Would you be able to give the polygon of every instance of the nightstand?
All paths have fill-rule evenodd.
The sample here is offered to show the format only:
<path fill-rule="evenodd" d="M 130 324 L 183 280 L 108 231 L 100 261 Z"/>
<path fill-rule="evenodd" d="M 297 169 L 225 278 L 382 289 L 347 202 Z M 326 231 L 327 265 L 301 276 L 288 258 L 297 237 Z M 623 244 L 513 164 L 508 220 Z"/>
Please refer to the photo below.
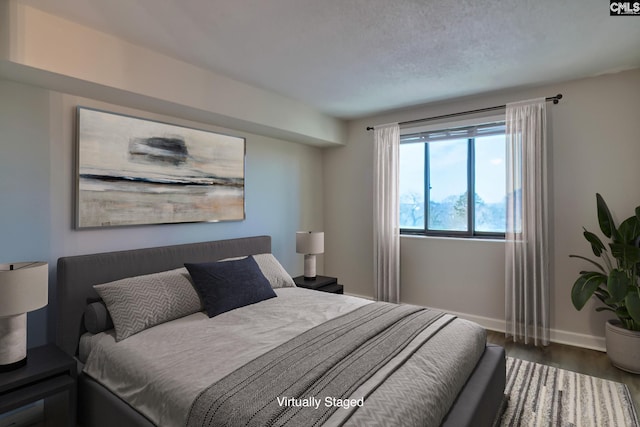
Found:
<path fill-rule="evenodd" d="M 67 414 L 67 425 L 75 427 L 76 423 L 76 409 L 77 391 L 76 378 L 77 374 L 76 361 L 54 345 L 47 345 L 27 350 L 27 364 L 23 367 L 7 372 L 0 373 L 0 414 L 59 393 L 67 392 L 68 405 L 66 410 Z M 55 423 L 56 426 L 62 423 Z"/>
<path fill-rule="evenodd" d="M 304 276 L 300 276 L 293 278 L 296 286 L 309 289 L 325 292 L 339 294 L 343 294 L 343 285 L 337 284 L 337 278 L 325 276 L 318 276 L 313 280 L 305 280 Z"/>

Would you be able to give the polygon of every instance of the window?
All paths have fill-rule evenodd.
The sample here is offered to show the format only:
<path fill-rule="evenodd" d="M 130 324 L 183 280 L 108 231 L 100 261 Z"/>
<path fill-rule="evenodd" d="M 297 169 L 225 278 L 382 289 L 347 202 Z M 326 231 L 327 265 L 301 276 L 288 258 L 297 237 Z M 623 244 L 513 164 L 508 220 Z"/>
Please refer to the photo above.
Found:
<path fill-rule="evenodd" d="M 400 146 L 400 225 L 402 234 L 417 234 L 468 237 L 504 237 L 506 225 L 506 186 L 504 121 L 471 126 L 429 130 L 401 135 Z"/>

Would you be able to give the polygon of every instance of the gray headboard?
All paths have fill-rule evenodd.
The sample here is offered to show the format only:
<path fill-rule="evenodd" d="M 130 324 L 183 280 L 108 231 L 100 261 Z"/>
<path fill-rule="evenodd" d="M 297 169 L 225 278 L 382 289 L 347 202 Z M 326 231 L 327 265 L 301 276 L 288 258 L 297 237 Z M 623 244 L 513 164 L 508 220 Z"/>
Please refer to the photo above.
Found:
<path fill-rule="evenodd" d="M 271 252 L 271 236 L 259 236 L 253 237 L 159 247 L 65 257 L 57 259 L 57 321 L 56 344 L 64 351 L 72 356 L 76 354 L 80 336 L 85 331 L 82 319 L 87 300 L 99 298 L 92 285 L 130 277 L 179 268 L 186 262 L 203 262 L 220 260 L 224 258 L 258 254 Z"/>

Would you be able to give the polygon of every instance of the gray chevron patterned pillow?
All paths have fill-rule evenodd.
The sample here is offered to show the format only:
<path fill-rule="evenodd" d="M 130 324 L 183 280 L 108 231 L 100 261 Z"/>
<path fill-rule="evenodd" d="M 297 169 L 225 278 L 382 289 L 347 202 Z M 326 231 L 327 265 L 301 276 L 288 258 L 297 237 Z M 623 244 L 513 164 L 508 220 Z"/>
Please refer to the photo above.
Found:
<path fill-rule="evenodd" d="M 153 326 L 203 310 L 200 298 L 193 286 L 188 272 L 184 267 L 174 270 L 123 279 L 105 284 L 94 285 L 94 287 L 107 306 L 115 327 L 117 342 Z"/>
<path fill-rule="evenodd" d="M 254 255 L 253 256 L 261 271 L 270 283 L 273 288 L 292 287 L 296 287 L 295 283 L 292 278 L 274 256 L 270 253 Z"/>

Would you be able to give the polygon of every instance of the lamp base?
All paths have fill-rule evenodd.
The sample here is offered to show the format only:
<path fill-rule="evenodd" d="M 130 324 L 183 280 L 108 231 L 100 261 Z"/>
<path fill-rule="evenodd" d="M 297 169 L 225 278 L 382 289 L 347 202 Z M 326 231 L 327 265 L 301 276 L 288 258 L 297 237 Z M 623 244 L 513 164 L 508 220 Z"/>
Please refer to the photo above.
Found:
<path fill-rule="evenodd" d="M 0 373 L 12 371 L 20 368 L 26 366 L 27 362 L 27 357 L 25 357 L 25 358 L 16 362 L 5 365 L 0 365 Z"/>
<path fill-rule="evenodd" d="M 316 276 L 316 254 L 304 254 L 304 280 L 315 280 Z"/>
<path fill-rule="evenodd" d="M 27 315 L 24 313 L 19 315 L 4 317 L 0 317 L 0 371 L 3 372 L 16 369 L 26 364 L 26 359 L 27 353 L 26 349 Z"/>

